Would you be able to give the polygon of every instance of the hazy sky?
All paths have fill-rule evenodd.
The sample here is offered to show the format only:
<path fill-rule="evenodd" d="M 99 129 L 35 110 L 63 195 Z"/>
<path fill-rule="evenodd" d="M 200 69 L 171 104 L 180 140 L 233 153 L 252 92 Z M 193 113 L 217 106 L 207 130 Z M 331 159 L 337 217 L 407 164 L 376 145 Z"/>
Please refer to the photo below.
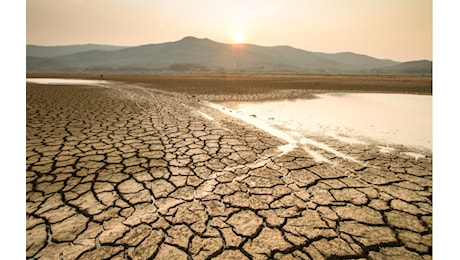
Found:
<path fill-rule="evenodd" d="M 331 53 L 349 51 L 368 55 L 378 58 L 387 58 L 399 61 L 427 59 L 432 60 L 432 0 L 239 0 L 227 1 L 205 0 L 56 0 L 26 0 L 26 40 L 28 44 L 49 45 L 60 45 L 92 43 L 131 46 L 180 40 L 186 36 L 211 39 L 219 42 L 230 43 L 239 41 L 266 46 L 287 45 L 306 50 Z"/>

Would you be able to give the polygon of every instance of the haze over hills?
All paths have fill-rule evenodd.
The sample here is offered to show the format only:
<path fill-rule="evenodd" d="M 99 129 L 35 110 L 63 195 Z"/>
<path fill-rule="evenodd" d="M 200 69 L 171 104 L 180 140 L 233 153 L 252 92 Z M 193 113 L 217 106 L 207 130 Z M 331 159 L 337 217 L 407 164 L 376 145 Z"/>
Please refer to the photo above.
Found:
<path fill-rule="evenodd" d="M 83 45 L 78 45 L 56 46 L 49 46 L 29 45 L 28 44 L 26 48 L 27 56 L 40 57 L 53 57 L 57 56 L 68 55 L 81 52 L 95 50 L 101 50 L 108 51 L 121 49 L 127 47 L 125 46 L 99 45 L 100 44 L 85 44 Z"/>
<path fill-rule="evenodd" d="M 334 74 L 338 73 L 361 74 L 397 74 L 432 75 L 432 62 L 427 60 L 407 62 L 399 62 L 386 59 L 378 59 L 365 55 L 348 52 L 331 54 L 318 52 L 312 52 L 287 46 L 280 46 L 268 47 L 249 44 L 228 44 L 216 42 L 208 39 L 200 39 L 193 37 L 186 37 L 178 41 L 129 47 L 90 44 L 86 45 L 52 46 L 48 47 L 32 45 L 27 45 L 27 72 L 157 72 L 200 72 L 205 73 L 212 72 L 235 73 L 305 73 Z"/>

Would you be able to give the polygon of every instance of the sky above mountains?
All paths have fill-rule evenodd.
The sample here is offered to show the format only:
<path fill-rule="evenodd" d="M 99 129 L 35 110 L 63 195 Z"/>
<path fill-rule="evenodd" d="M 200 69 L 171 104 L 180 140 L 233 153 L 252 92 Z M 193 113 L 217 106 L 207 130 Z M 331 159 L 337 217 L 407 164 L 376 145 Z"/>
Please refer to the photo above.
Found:
<path fill-rule="evenodd" d="M 432 0 L 346 0 L 288 0 L 284 1 L 266 0 L 258 0 L 246 1 L 242 0 L 226 1 L 202 0 L 190 1 L 170 0 L 166 1 L 146 0 L 26 0 L 26 44 L 49 45 L 47 46 L 92 43 L 128 46 L 175 41 L 188 35 L 228 43 L 251 43 L 266 46 L 287 45 L 306 50 L 333 53 L 347 51 L 365 54 L 375 57 L 403 61 L 427 59 L 432 61 Z"/>

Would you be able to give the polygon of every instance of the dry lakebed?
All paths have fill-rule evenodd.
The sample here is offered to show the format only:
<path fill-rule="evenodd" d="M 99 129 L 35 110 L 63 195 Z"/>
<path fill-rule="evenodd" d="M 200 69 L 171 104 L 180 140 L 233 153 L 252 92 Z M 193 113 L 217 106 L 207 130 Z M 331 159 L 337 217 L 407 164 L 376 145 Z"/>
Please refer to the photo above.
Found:
<path fill-rule="evenodd" d="M 362 76 L 140 75 L 27 75 L 26 186 L 26 255 L 28 259 L 432 259 L 432 152 L 431 77 Z"/>

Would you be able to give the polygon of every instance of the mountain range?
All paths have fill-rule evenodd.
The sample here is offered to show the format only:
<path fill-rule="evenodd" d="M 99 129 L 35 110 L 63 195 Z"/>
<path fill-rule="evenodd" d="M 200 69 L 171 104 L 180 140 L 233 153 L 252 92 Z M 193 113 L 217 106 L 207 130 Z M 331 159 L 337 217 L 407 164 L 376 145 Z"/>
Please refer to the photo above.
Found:
<path fill-rule="evenodd" d="M 164 73 L 184 72 L 207 73 L 213 72 L 230 73 L 305 73 L 328 74 L 384 74 L 407 75 L 432 75 L 432 61 L 424 60 L 405 62 L 399 62 L 387 59 L 378 59 L 366 55 L 349 52 L 333 53 L 312 52 L 287 46 L 280 46 L 268 47 L 250 44 L 228 44 L 216 42 L 209 39 L 200 39 L 193 37 L 186 37 L 178 41 L 137 46 L 133 47 L 89 44 L 85 45 L 49 46 L 26 45 L 26 69 L 28 73 L 33 72 L 141 72 Z"/>

